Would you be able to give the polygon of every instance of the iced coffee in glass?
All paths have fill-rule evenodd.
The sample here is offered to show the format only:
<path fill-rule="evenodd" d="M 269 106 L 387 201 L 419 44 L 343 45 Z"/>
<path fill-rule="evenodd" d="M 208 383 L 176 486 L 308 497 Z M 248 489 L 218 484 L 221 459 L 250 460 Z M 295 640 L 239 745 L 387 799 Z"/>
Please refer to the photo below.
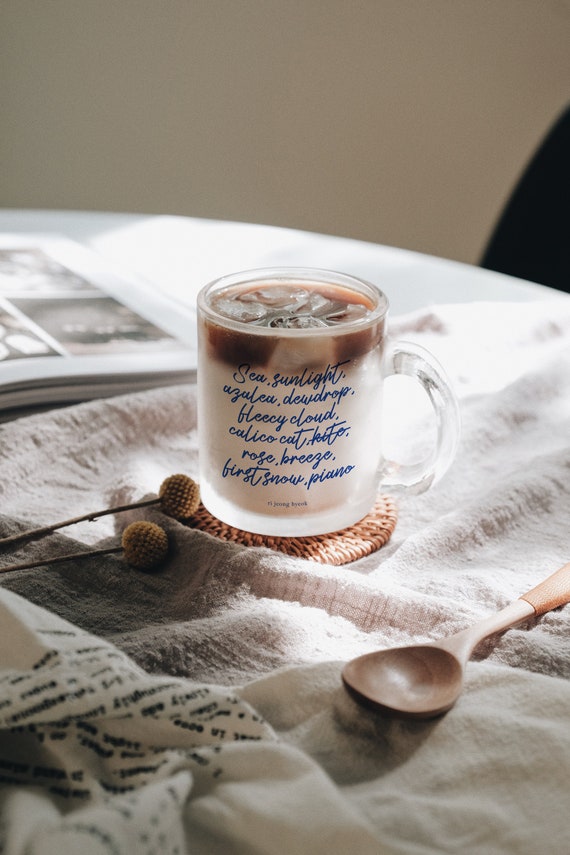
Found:
<path fill-rule="evenodd" d="M 417 353 L 396 360 L 395 351 L 386 347 L 387 298 L 377 287 L 349 275 L 309 269 L 283 268 L 232 274 L 206 286 L 198 296 L 198 409 L 201 498 L 207 509 L 220 520 L 243 530 L 266 535 L 295 537 L 337 531 L 359 521 L 372 509 L 388 468 L 381 449 L 382 385 L 386 373 L 410 373 L 425 385 L 424 370 L 418 370 Z M 426 488 L 449 463 L 454 451 L 457 414 L 446 412 L 436 451 L 415 483 Z M 453 394 L 435 365 L 431 382 L 441 385 L 448 412 L 457 409 Z M 422 367 L 431 361 L 429 355 L 421 354 Z"/>

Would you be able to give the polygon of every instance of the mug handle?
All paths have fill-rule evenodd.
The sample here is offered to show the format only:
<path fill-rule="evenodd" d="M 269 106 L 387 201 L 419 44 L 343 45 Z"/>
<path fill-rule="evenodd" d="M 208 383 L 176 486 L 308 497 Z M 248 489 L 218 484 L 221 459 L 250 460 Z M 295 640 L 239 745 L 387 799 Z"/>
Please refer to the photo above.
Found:
<path fill-rule="evenodd" d="M 408 342 L 397 342 L 389 345 L 385 357 L 384 376 L 399 375 L 409 376 L 418 381 L 428 395 L 436 420 L 436 438 L 433 448 L 424 460 L 411 464 L 406 464 L 384 459 L 380 480 L 381 488 L 393 493 L 422 493 L 439 480 L 446 472 L 454 459 L 460 436 L 461 425 L 458 400 L 443 369 L 433 355 L 422 347 Z"/>

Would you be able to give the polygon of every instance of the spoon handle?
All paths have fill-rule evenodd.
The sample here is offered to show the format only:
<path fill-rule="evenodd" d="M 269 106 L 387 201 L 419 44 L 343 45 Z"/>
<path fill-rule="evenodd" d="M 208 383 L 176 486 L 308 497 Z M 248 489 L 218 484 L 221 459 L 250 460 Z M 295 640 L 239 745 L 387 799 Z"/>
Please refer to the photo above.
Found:
<path fill-rule="evenodd" d="M 519 598 L 525 600 L 535 609 L 536 615 L 540 615 L 570 602 L 570 563 L 567 563 L 541 583 Z"/>

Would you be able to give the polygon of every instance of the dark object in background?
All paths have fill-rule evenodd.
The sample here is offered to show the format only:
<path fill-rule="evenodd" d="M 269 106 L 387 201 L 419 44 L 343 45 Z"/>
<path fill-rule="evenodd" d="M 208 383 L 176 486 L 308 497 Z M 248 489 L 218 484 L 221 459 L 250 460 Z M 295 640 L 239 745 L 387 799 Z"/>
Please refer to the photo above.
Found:
<path fill-rule="evenodd" d="M 512 193 L 491 236 L 480 263 L 482 267 L 555 288 L 570 293 L 570 106 L 557 120 L 533 156 Z"/>

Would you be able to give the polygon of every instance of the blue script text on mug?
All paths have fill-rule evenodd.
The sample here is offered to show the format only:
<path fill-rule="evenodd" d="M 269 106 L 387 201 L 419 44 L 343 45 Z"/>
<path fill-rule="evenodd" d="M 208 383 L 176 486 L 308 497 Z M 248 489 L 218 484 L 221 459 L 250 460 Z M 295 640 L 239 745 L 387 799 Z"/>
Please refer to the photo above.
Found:
<path fill-rule="evenodd" d="M 348 275 L 315 269 L 283 268 L 243 272 L 224 277 L 204 287 L 198 297 L 198 412 L 201 497 L 206 508 L 221 521 L 246 531 L 267 535 L 293 537 L 338 531 L 362 519 L 373 507 L 379 490 L 425 490 L 447 469 L 453 459 L 459 431 L 458 407 L 455 397 L 435 360 L 422 349 L 402 344 L 388 346 L 386 339 L 387 298 L 377 287 Z M 420 464 L 394 466 L 383 457 L 380 440 L 384 378 L 391 374 L 404 374 L 415 377 L 427 391 L 437 416 L 437 441 L 428 459 Z M 398 482 L 389 482 L 389 473 L 397 468 Z"/>

